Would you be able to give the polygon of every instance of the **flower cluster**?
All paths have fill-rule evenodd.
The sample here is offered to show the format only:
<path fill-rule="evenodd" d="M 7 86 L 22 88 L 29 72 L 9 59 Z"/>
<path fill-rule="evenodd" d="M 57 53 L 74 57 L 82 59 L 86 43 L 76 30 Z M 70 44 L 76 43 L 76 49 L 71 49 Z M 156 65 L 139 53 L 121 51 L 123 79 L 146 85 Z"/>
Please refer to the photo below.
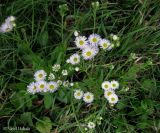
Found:
<path fill-rule="evenodd" d="M 108 100 L 110 104 L 116 104 L 118 101 L 118 97 L 115 93 L 115 90 L 119 88 L 119 84 L 118 81 L 112 80 L 114 81 L 108 82 L 110 81 L 104 81 L 101 86 L 104 91 L 104 97 Z"/>
<path fill-rule="evenodd" d="M 75 89 L 74 95 L 75 99 L 79 99 L 77 100 L 83 99 L 84 102 L 88 103 L 92 103 L 94 99 L 94 95 L 90 92 L 88 92 L 84 93 L 82 90 L 78 89 L 76 91 Z"/>
<path fill-rule="evenodd" d="M 74 42 L 77 48 L 79 48 L 81 50 L 81 54 L 84 60 L 92 60 L 99 52 L 99 48 L 103 49 L 104 50 L 108 50 L 108 51 L 112 49 L 114 46 L 114 44 L 109 41 L 109 40 L 105 38 L 101 38 L 101 36 L 97 34 L 94 33 L 90 35 L 89 35 L 88 39 L 86 36 L 81 36 L 78 31 L 75 31 L 74 33 L 75 37 L 76 37 Z M 69 57 L 70 58 L 65 61 L 70 64 L 75 65 L 80 63 L 80 55 L 77 53 L 75 53 Z M 114 38 L 115 40 L 115 37 Z"/>
<path fill-rule="evenodd" d="M 35 82 L 31 82 L 27 87 L 27 91 L 30 93 L 34 94 L 40 92 L 52 92 L 52 93 L 56 91 L 58 88 L 58 83 L 54 81 L 47 82 L 46 79 L 47 74 L 46 73 L 44 70 L 39 70 L 35 72 L 34 76 Z"/>
<path fill-rule="evenodd" d="M 13 29 L 16 25 L 15 22 L 16 18 L 14 16 L 10 16 L 6 18 L 4 23 L 2 23 L 2 25 L 0 27 L 0 32 L 3 33 L 9 32 L 13 30 Z"/>

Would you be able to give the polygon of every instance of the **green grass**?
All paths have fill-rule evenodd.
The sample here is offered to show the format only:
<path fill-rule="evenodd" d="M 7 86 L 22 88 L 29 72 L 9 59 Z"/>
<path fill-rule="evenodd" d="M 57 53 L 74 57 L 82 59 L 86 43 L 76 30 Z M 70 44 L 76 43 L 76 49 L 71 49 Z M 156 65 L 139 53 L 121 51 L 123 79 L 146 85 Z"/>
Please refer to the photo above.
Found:
<path fill-rule="evenodd" d="M 95 130 L 88 132 L 101 133 L 134 133 L 138 132 L 145 133 L 158 133 L 160 130 L 160 68 L 160 55 L 160 20 L 159 16 L 160 8 L 160 4 L 159 0 L 128 0 L 121 2 L 117 0 L 113 1 L 100 0 L 100 7 L 97 11 L 95 16 L 91 7 L 91 0 L 85 1 L 76 0 L 72 1 L 60 0 L 7 0 L 0 3 L 0 23 L 2 23 L 7 16 L 12 15 L 17 16 L 17 26 L 12 32 L 5 34 L 0 34 L 0 123 L 1 131 L 8 133 L 12 131 L 1 129 L 4 127 L 29 127 L 31 132 L 36 133 L 40 130 L 46 133 L 51 131 L 55 133 L 74 133 L 85 132 L 83 125 L 90 121 L 97 122 L 99 116 L 104 117 L 100 125 L 96 125 Z M 108 37 L 111 32 L 120 36 L 120 47 L 115 48 L 109 53 L 100 52 L 93 62 L 82 62 L 80 65 L 82 71 L 69 77 L 74 82 L 78 81 L 81 88 L 86 91 L 92 91 L 95 95 L 95 101 L 91 106 L 87 106 L 83 101 L 76 101 L 73 96 L 73 91 L 75 88 L 66 89 L 62 88 L 54 94 L 47 94 L 43 95 L 37 94 L 33 95 L 29 95 L 26 90 L 27 85 L 32 81 L 34 72 L 39 69 L 44 69 L 49 72 L 53 64 L 60 63 L 66 69 L 65 61 L 72 53 L 76 51 L 73 34 L 74 30 L 79 30 L 82 35 L 89 35 L 94 31 L 104 37 Z M 117 92 L 120 100 L 114 107 L 110 107 L 103 95 L 101 88 L 101 84 L 105 79 L 108 80 L 116 79 L 120 81 L 120 88 Z M 58 7 L 63 4 L 68 4 L 68 10 L 62 17 Z M 131 53 L 135 53 L 135 59 L 131 57 Z M 124 91 L 126 87 L 130 87 L 128 91 Z M 114 69 L 110 69 L 111 65 L 114 65 Z M 28 132 L 26 131 L 16 131 L 19 132 Z"/>

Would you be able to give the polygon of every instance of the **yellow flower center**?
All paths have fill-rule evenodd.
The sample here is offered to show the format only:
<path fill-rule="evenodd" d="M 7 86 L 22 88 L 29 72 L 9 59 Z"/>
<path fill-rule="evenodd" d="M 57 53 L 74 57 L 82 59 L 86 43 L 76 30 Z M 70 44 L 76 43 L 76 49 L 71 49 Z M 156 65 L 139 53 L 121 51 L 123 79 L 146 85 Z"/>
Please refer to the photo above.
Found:
<path fill-rule="evenodd" d="M 80 96 L 82 94 L 79 92 L 78 91 L 77 96 Z"/>
<path fill-rule="evenodd" d="M 113 92 L 108 92 L 107 94 L 109 97 L 112 93 Z"/>
<path fill-rule="evenodd" d="M 92 40 L 94 43 L 97 42 L 97 38 L 94 37 Z"/>
<path fill-rule="evenodd" d="M 44 88 L 44 84 L 41 84 L 40 87 L 42 90 Z"/>
<path fill-rule="evenodd" d="M 87 56 L 91 56 L 93 54 L 89 51 L 87 52 L 86 53 Z"/>
<path fill-rule="evenodd" d="M 113 87 L 116 87 L 116 84 L 112 84 Z"/>
<path fill-rule="evenodd" d="M 79 42 L 80 45 L 83 45 L 84 43 L 83 39 L 82 41 L 81 39 Z"/>
<path fill-rule="evenodd" d="M 43 74 L 39 74 L 38 77 L 41 78 L 43 77 Z"/>
<path fill-rule="evenodd" d="M 107 48 L 108 44 L 107 46 L 107 43 L 104 43 L 103 46 L 105 48 Z"/>
<path fill-rule="evenodd" d="M 111 101 L 115 101 L 115 98 L 113 97 L 112 96 Z"/>
<path fill-rule="evenodd" d="M 90 99 L 91 98 L 89 94 L 87 97 L 86 95 L 86 99 Z"/>
<path fill-rule="evenodd" d="M 104 86 L 107 90 L 109 86 L 107 84 Z"/>
<path fill-rule="evenodd" d="M 74 62 L 78 62 L 76 61 L 79 59 L 75 58 L 73 60 Z"/>
<path fill-rule="evenodd" d="M 52 91 L 55 87 L 54 85 L 50 85 L 49 87 Z"/>

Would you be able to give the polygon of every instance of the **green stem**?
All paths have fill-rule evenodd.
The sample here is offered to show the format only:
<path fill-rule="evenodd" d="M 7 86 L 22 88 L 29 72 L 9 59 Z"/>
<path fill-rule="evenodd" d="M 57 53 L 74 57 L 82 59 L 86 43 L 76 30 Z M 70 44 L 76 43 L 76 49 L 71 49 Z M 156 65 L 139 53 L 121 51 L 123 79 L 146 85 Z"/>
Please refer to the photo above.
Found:
<path fill-rule="evenodd" d="M 93 13 L 94 23 L 94 32 L 95 32 L 96 20 L 96 8 Z"/>
<path fill-rule="evenodd" d="M 61 32 L 62 44 L 64 40 L 62 39 L 64 38 L 63 34 L 64 24 L 63 23 L 64 19 L 64 15 L 62 15 L 61 24 Z"/>

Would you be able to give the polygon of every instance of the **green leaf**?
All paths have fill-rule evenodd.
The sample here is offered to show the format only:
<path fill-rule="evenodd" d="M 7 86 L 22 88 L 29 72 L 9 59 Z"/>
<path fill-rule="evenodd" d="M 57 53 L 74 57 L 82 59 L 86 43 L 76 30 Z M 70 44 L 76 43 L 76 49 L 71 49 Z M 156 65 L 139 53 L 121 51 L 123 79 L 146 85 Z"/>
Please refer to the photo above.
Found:
<path fill-rule="evenodd" d="M 39 36 L 38 40 L 39 44 L 43 46 L 47 45 L 48 41 L 48 33 L 49 32 L 46 31 L 42 32 L 43 33 Z"/>
<path fill-rule="evenodd" d="M 44 104 L 46 109 L 48 109 L 52 106 L 53 98 L 51 94 L 49 93 L 48 93 L 44 95 Z"/>
<path fill-rule="evenodd" d="M 41 133 L 50 133 L 51 128 L 52 130 L 52 125 L 51 121 L 48 117 L 44 117 L 43 116 L 42 121 L 40 121 L 36 122 L 36 129 Z"/>
<path fill-rule="evenodd" d="M 16 83 L 16 88 L 17 86 L 18 90 L 26 90 L 26 84 L 24 83 Z"/>
<path fill-rule="evenodd" d="M 25 101 L 27 107 L 30 108 L 32 107 L 32 99 L 29 94 L 26 94 L 25 99 L 26 103 Z"/>
<path fill-rule="evenodd" d="M 60 89 L 58 92 L 58 96 L 57 99 L 60 101 L 64 103 L 68 103 L 68 100 L 65 90 Z"/>
<path fill-rule="evenodd" d="M 24 106 L 24 101 L 25 93 L 21 92 L 22 93 L 15 93 L 10 100 L 12 104 L 15 108 L 20 108 L 24 107 L 23 104 Z"/>
<path fill-rule="evenodd" d="M 31 113 L 32 112 L 26 112 L 21 115 L 21 119 L 24 123 L 28 123 L 30 125 L 28 126 L 33 126 L 32 118 Z"/>

